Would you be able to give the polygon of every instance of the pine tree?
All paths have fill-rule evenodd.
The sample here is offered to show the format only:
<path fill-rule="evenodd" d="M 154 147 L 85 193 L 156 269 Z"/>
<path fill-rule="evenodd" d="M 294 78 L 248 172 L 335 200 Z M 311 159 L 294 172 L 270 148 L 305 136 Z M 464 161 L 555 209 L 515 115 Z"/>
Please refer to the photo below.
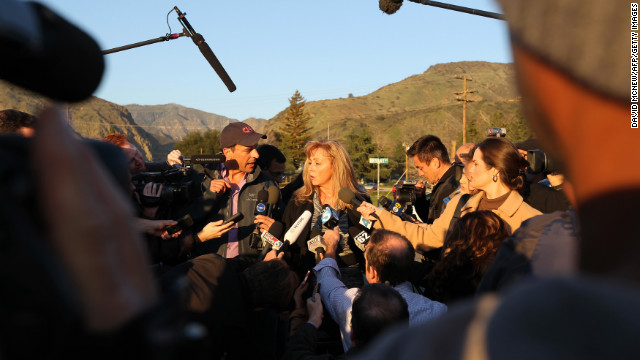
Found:
<path fill-rule="evenodd" d="M 369 163 L 369 158 L 376 157 L 377 159 L 379 149 L 376 143 L 374 143 L 371 132 L 366 124 L 361 124 L 355 127 L 347 136 L 347 144 L 346 148 L 353 164 L 355 173 L 359 178 L 364 177 L 369 180 L 377 180 L 377 164 L 373 164 Z M 389 176 L 390 170 L 389 165 L 381 165 L 380 172 L 381 179 L 385 179 Z"/>
<path fill-rule="evenodd" d="M 297 169 L 303 164 L 305 160 L 304 147 L 306 143 L 310 138 L 311 127 L 309 126 L 310 116 L 305 110 L 306 101 L 297 89 L 289 101 L 290 105 L 285 111 L 283 124 L 280 130 L 282 134 L 281 145 L 281 149 L 291 164 Z"/>

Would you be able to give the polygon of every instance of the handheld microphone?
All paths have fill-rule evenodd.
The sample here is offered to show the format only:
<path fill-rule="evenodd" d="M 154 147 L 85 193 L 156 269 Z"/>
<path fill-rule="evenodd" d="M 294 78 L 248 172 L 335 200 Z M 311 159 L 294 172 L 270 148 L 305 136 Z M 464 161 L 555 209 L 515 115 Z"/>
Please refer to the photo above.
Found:
<path fill-rule="evenodd" d="M 298 218 L 285 234 L 283 238 L 283 246 L 277 251 L 279 252 L 287 250 L 290 245 L 296 242 L 301 233 L 311 218 L 312 214 L 309 210 L 305 210 L 302 215 Z"/>
<path fill-rule="evenodd" d="M 280 193 L 280 192 L 277 186 L 270 186 L 267 190 L 268 194 L 268 198 L 267 202 L 268 206 L 267 212 L 267 216 L 272 217 L 274 210 L 279 199 Z"/>
<path fill-rule="evenodd" d="M 283 244 L 274 234 L 280 234 L 283 229 L 283 224 L 277 221 L 271 225 L 268 231 L 264 231 L 261 236 L 264 243 L 262 251 L 259 257 L 261 261 L 271 249 L 279 250 Z"/>
<path fill-rule="evenodd" d="M 388 211 L 395 215 L 400 217 L 403 221 L 415 222 L 409 215 L 404 212 L 405 208 L 402 204 L 395 200 L 392 202 L 386 197 L 382 196 L 379 200 L 379 204 Z"/>
<path fill-rule="evenodd" d="M 254 210 L 254 215 L 266 215 L 268 211 L 267 212 L 268 203 L 267 205 L 268 197 L 268 192 L 262 188 L 257 194 L 257 198 L 256 203 Z M 260 236 L 260 229 L 259 224 L 256 224 L 254 228 L 253 232 L 251 236 L 250 246 L 253 248 L 258 248 L 259 243 L 260 239 L 259 234 Z"/>
<path fill-rule="evenodd" d="M 370 234 L 368 231 L 358 228 L 360 227 L 354 226 L 350 226 L 349 229 L 349 234 L 354 241 L 355 245 L 364 252 L 366 246 L 370 239 Z"/>
<path fill-rule="evenodd" d="M 356 197 L 355 193 L 350 189 L 346 187 L 343 188 L 339 190 L 338 196 L 340 200 L 346 203 L 348 203 L 352 205 L 357 208 L 358 207 L 362 204 L 362 201 L 357 198 Z M 370 214 L 372 216 L 378 220 L 380 220 L 378 216 L 374 213 Z"/>
<path fill-rule="evenodd" d="M 321 221 L 323 225 L 324 226 L 329 229 L 333 229 L 335 227 L 339 225 L 339 216 L 336 211 L 331 208 L 330 206 L 325 204 L 324 206 L 323 204 L 323 209 L 321 215 Z"/>
<path fill-rule="evenodd" d="M 326 251 L 326 246 L 323 237 L 323 232 L 320 230 L 313 230 L 311 233 L 310 238 L 307 242 L 308 250 L 312 251 L 318 255 L 324 255 Z"/>
<path fill-rule="evenodd" d="M 203 36 L 195 31 L 187 20 L 183 13 L 174 5 L 179 20 L 189 34 L 193 41 L 205 58 L 216 72 L 230 92 L 236 91 L 236 87 L 224 68 L 203 38 Z"/>

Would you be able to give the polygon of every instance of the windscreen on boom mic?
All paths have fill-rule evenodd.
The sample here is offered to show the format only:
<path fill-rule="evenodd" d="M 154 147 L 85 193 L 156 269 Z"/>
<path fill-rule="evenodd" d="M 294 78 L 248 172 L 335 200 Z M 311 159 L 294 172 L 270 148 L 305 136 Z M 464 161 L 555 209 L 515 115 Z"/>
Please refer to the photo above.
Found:
<path fill-rule="evenodd" d="M 312 230 L 309 241 L 307 241 L 308 250 L 312 251 L 318 255 L 324 255 L 326 251 L 326 246 L 323 237 L 323 232 L 320 230 Z"/>
<path fill-rule="evenodd" d="M 211 49 L 205 41 L 203 36 L 195 31 L 188 21 L 185 16 L 178 8 L 174 6 L 175 11 L 178 15 L 178 19 L 189 33 L 189 35 L 194 43 L 218 75 L 231 93 L 237 89 L 235 85 Z"/>
<path fill-rule="evenodd" d="M 278 251 L 278 253 L 286 250 L 291 244 L 295 243 L 303 230 L 307 225 L 312 215 L 309 210 L 305 210 L 302 215 L 298 218 L 285 234 L 283 238 L 283 245 Z"/>
<path fill-rule="evenodd" d="M 14 2 L 3 3 L 3 11 L 15 10 L 6 17 L 0 17 L 0 78 L 24 88 L 33 91 L 60 102 L 77 102 L 89 98 L 101 82 L 104 69 L 104 61 L 101 49 L 93 38 L 45 6 L 35 2 Z"/>
<path fill-rule="evenodd" d="M 355 193 L 350 189 L 346 187 L 345 187 L 341 189 L 340 188 L 338 195 L 339 199 L 344 202 L 352 205 L 355 207 L 359 207 L 362 203 L 362 201 L 357 198 L 356 197 Z M 379 220 L 380 220 L 378 216 L 374 213 L 370 214 L 375 218 Z"/>

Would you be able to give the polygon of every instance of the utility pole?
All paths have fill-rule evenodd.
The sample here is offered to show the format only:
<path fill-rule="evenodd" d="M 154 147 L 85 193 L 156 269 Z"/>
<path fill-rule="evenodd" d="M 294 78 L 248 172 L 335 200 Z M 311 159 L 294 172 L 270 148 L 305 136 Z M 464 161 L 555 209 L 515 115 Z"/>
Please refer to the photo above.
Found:
<path fill-rule="evenodd" d="M 461 99 L 460 96 L 457 97 L 457 101 L 463 101 L 463 117 L 462 138 L 463 136 L 462 144 L 467 143 L 466 136 L 466 102 L 473 102 L 473 100 L 467 100 L 467 94 L 473 93 L 477 93 L 477 91 L 467 91 L 467 81 L 472 81 L 472 79 L 468 79 L 465 74 L 464 76 L 457 76 L 456 79 L 463 79 L 463 92 L 454 92 L 454 94 L 459 95 L 463 95 Z"/>

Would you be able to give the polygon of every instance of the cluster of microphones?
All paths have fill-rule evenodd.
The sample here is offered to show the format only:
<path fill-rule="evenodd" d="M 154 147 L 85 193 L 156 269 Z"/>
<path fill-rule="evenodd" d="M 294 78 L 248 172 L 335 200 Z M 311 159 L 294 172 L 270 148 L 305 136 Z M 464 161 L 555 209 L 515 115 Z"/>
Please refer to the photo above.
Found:
<path fill-rule="evenodd" d="M 261 233 L 260 237 L 263 242 L 263 248 L 261 254 L 263 259 L 270 250 L 275 250 L 278 254 L 286 250 L 297 241 L 301 234 L 308 225 L 313 215 L 311 211 L 305 210 L 286 232 L 280 240 L 276 235 L 282 233 L 284 226 L 281 222 L 275 221 L 268 230 Z M 340 225 L 340 211 L 334 209 L 327 205 L 323 205 L 320 217 L 320 221 L 322 225 L 322 229 L 315 229 L 311 231 L 310 238 L 307 242 L 307 248 L 319 257 L 325 255 L 326 249 L 326 245 L 324 239 L 324 229 L 332 229 Z M 355 209 L 348 209 L 347 211 L 351 217 L 359 219 L 358 223 L 349 227 L 349 234 L 353 239 L 356 245 L 363 251 L 370 238 L 372 224 L 361 216 Z M 344 202 L 350 204 L 355 208 L 361 205 L 362 201 L 356 197 L 355 193 L 348 188 L 342 188 L 337 196 Z M 255 214 L 260 214 L 270 216 L 270 211 L 273 207 L 274 200 L 262 201 L 259 193 Z"/>

